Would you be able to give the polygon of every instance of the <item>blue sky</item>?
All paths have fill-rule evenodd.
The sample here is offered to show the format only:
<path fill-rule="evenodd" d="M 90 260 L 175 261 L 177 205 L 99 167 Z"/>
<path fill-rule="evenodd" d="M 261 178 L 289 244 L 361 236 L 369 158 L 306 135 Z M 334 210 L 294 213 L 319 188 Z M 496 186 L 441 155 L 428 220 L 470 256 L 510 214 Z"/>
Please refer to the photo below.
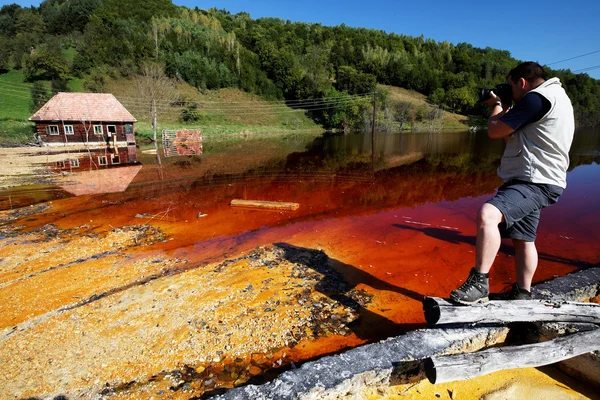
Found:
<path fill-rule="evenodd" d="M 600 80 L 600 0 L 544 1 L 513 0 L 497 1 L 442 1 L 438 0 L 405 2 L 401 0 L 303 0 L 299 1 L 285 0 L 174 0 L 175 4 L 204 9 L 214 7 L 235 13 L 243 11 L 249 12 L 252 18 L 275 17 L 296 22 L 309 22 L 332 26 L 343 23 L 349 26 L 371 28 L 414 36 L 422 36 L 439 41 L 448 41 L 454 44 L 466 42 L 476 47 L 490 47 L 509 51 L 514 58 L 525 61 L 537 61 L 556 69 L 567 68 L 576 71 L 593 67 L 599 67 L 586 72 L 593 77 Z M 19 0 L 15 1 L 0 0 L 0 4 L 17 3 L 23 6 L 39 5 L 40 1 Z M 596 53 L 560 63 L 556 62 L 592 52 Z"/>

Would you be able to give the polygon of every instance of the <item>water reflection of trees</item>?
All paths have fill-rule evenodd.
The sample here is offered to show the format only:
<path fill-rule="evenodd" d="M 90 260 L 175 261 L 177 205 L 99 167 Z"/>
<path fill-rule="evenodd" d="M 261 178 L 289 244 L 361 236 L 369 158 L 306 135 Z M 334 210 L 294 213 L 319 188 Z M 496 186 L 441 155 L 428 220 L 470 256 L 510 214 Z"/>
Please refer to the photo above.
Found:
<path fill-rule="evenodd" d="M 375 163 L 371 159 L 371 144 L 369 135 L 322 135 L 307 141 L 290 140 L 278 141 L 244 139 L 243 145 L 230 143 L 230 155 L 223 146 L 213 157 L 207 144 L 207 155 L 200 158 L 174 158 L 165 169 L 165 180 L 160 188 L 156 187 L 153 176 L 138 179 L 136 186 L 144 191 L 150 190 L 153 198 L 169 197 L 173 201 L 188 201 L 189 195 L 202 199 L 203 208 L 222 204 L 232 197 L 279 200 L 285 199 L 312 205 L 315 213 L 329 203 L 335 210 L 406 206 L 416 206 L 425 203 L 491 194 L 501 182 L 495 173 L 503 151 L 502 143 L 490 141 L 485 134 L 464 133 L 379 135 L 375 143 Z M 597 140 L 586 136 L 574 143 L 571 167 L 597 161 L 599 156 L 587 154 Z"/>

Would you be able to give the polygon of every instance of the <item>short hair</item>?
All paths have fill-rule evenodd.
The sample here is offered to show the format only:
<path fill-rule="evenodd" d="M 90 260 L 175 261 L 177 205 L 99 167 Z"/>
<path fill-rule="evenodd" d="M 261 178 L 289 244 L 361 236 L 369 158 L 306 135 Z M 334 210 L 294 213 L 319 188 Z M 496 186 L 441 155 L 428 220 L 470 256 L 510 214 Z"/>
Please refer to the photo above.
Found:
<path fill-rule="evenodd" d="M 546 74 L 544 70 L 538 63 L 529 61 L 531 62 L 524 62 L 520 64 L 509 72 L 507 76 L 511 78 L 513 82 L 515 82 L 522 78 L 529 82 L 533 82 L 541 78 L 541 79 L 546 80 Z"/>

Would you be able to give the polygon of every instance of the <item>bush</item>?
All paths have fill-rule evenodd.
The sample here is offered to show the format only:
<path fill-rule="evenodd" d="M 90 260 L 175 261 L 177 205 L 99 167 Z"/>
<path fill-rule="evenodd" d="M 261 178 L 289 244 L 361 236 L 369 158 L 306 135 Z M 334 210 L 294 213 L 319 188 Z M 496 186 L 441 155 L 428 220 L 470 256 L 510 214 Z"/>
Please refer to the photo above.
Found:
<path fill-rule="evenodd" d="M 184 109 L 181 113 L 180 117 L 182 122 L 190 123 L 191 122 L 196 122 L 200 120 L 200 115 L 198 111 L 197 110 L 197 105 L 193 104 Z"/>

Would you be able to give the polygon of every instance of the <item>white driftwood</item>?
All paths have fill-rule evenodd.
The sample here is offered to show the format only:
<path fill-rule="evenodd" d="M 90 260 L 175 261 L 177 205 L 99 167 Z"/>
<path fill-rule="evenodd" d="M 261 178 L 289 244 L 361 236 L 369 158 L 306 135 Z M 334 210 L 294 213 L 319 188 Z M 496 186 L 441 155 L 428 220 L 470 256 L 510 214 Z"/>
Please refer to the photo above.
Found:
<path fill-rule="evenodd" d="M 554 363 L 597 350 L 600 350 L 600 328 L 588 332 L 576 333 L 545 342 L 527 345 L 494 348 L 478 352 L 455 355 L 434 357 L 428 358 L 425 362 L 426 375 L 431 383 L 441 383 L 469 379 L 497 371 L 518 368 L 537 367 Z"/>
<path fill-rule="evenodd" d="M 528 300 L 492 301 L 471 306 L 458 305 L 445 299 L 433 297 L 424 297 L 423 306 L 426 320 L 429 325 L 457 323 L 516 322 L 550 321 L 561 322 L 577 322 L 600 323 L 600 305 L 591 303 L 567 302 L 553 302 L 545 300 Z"/>

